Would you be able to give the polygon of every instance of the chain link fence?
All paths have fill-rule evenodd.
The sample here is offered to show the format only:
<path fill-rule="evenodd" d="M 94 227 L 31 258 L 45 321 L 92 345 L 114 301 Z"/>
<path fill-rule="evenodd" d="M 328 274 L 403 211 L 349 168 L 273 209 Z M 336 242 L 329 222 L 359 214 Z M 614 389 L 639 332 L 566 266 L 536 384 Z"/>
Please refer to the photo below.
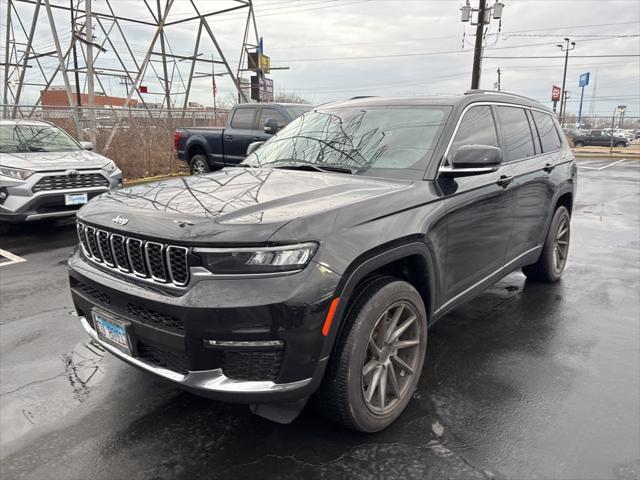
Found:
<path fill-rule="evenodd" d="M 184 162 L 177 160 L 173 142 L 173 131 L 179 128 L 224 126 L 229 110 L 181 109 L 168 110 L 135 108 L 95 108 L 95 151 L 115 161 L 122 170 L 126 179 L 131 179 L 176 173 L 185 168 Z M 40 120 L 49 122 L 63 129 L 78 140 L 91 141 L 92 137 L 90 129 L 89 109 L 85 107 L 72 108 L 64 107 L 18 106 L 14 111 L 14 106 L 8 106 L 3 117 L 27 120 Z M 73 116 L 77 111 L 79 130 Z"/>

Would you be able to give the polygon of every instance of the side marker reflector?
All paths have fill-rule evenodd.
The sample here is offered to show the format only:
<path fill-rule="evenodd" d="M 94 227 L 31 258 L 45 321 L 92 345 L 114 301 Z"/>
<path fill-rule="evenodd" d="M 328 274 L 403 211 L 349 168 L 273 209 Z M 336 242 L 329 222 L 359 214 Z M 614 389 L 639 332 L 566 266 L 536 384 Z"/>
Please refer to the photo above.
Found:
<path fill-rule="evenodd" d="M 322 335 L 326 337 L 329 331 L 336 311 L 339 303 L 340 298 L 338 297 L 332 301 L 326 318 L 322 330 Z"/>

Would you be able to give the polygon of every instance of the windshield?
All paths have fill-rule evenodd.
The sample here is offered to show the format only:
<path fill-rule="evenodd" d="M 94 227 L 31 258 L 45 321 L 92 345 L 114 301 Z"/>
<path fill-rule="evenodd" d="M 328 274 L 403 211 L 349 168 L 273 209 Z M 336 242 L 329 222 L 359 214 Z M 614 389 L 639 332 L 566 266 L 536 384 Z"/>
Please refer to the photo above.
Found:
<path fill-rule="evenodd" d="M 366 107 L 350 107 L 310 111 L 291 123 L 256 151 L 246 158 L 243 164 L 255 167 L 269 167 L 274 168 L 291 166 L 338 167 L 351 173 L 400 178 L 416 178 L 424 173 L 427 163 L 451 109 L 449 106 L 370 106 Z"/>
<path fill-rule="evenodd" d="M 301 105 L 299 106 L 286 106 L 284 107 L 292 119 L 294 119 L 300 116 L 309 111 L 312 107 L 311 105 Z"/>
<path fill-rule="evenodd" d="M 0 125 L 0 152 L 7 153 L 46 152 L 74 151 L 81 150 L 80 145 L 61 129 L 51 125 L 38 125 L 18 124 L 16 125 Z"/>

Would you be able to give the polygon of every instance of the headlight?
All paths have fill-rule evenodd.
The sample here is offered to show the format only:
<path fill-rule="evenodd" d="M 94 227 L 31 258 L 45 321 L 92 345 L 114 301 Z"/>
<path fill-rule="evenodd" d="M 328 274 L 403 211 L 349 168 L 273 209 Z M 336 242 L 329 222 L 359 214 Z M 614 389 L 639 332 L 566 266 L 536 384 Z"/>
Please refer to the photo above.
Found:
<path fill-rule="evenodd" d="M 116 164 L 112 161 L 109 161 L 109 162 L 102 166 L 102 169 L 109 173 L 113 173 L 117 168 Z"/>
<path fill-rule="evenodd" d="M 274 247 L 254 248 L 197 248 L 193 251 L 201 257 L 206 268 L 216 274 L 257 274 L 287 272 L 301 270 L 308 264 L 316 250 L 318 244 L 312 243 L 298 244 Z"/>
<path fill-rule="evenodd" d="M 35 173 L 34 171 L 27 170 L 0 166 L 0 175 L 21 180 L 25 180 Z"/>

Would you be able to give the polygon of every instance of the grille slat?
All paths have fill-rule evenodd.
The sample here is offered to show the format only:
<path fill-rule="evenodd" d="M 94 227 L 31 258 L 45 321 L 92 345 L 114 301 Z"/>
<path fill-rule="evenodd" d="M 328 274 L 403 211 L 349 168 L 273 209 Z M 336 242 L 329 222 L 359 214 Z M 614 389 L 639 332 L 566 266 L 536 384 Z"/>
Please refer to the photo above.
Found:
<path fill-rule="evenodd" d="M 254 381 L 269 380 L 274 381 L 277 377 L 279 373 L 282 361 L 284 349 L 269 351 L 242 351 L 228 350 L 224 351 L 222 358 L 222 371 L 228 378 L 240 380 L 256 380 Z"/>
<path fill-rule="evenodd" d="M 109 182 L 104 176 L 99 173 L 82 173 L 75 176 L 70 176 L 66 174 L 52 175 L 46 176 L 39 180 L 32 188 L 32 192 L 36 193 L 40 191 L 51 190 L 73 189 L 99 187 L 109 187 Z"/>
<path fill-rule="evenodd" d="M 77 227 L 78 236 L 85 256 L 105 266 L 125 273 L 134 274 L 138 277 L 148 279 L 158 283 L 171 284 L 182 287 L 189 283 L 188 247 L 170 245 L 144 240 L 106 231 L 78 222 Z"/>
<path fill-rule="evenodd" d="M 137 356 L 142 360 L 168 370 L 184 374 L 188 373 L 189 369 L 189 362 L 186 355 L 169 352 L 145 343 L 138 342 L 137 347 Z"/>

